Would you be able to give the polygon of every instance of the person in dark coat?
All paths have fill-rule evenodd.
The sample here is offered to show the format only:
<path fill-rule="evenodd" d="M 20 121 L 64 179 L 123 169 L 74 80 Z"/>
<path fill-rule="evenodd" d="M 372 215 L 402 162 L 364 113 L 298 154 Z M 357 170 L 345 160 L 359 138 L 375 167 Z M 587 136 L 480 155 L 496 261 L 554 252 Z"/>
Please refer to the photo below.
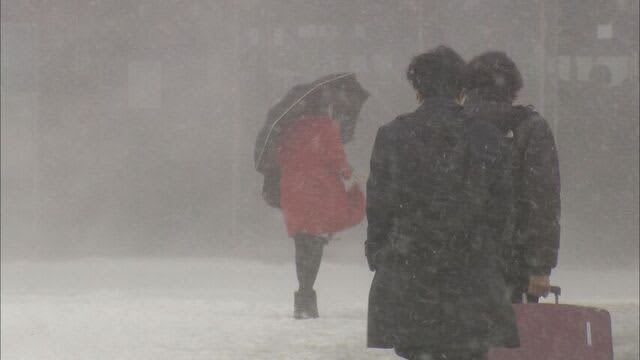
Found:
<path fill-rule="evenodd" d="M 465 114 L 476 120 L 491 122 L 500 128 L 503 134 L 511 144 L 512 158 L 514 197 L 513 235 L 505 252 L 507 268 L 507 282 L 512 294 L 512 301 L 516 303 L 523 302 L 525 293 L 527 302 L 538 302 L 540 296 L 546 296 L 550 289 L 549 275 L 557 263 L 560 232 L 560 182 L 558 158 L 553 134 L 546 120 L 531 107 L 513 106 L 512 104 L 522 86 L 521 76 L 514 62 L 503 52 L 487 52 L 471 60 L 467 66 L 465 77 Z"/>
<path fill-rule="evenodd" d="M 505 230 L 511 206 L 511 189 L 510 172 L 502 152 L 500 132 L 492 123 L 465 118 L 456 99 L 460 93 L 464 61 L 452 49 L 442 46 L 414 58 L 408 68 L 407 76 L 416 91 L 420 105 L 416 111 L 398 117 L 378 130 L 370 163 L 371 168 L 367 186 L 367 205 L 368 229 L 365 252 L 371 270 L 375 272 L 369 297 L 367 344 L 374 348 L 394 348 L 397 354 L 408 359 L 482 359 L 490 346 L 514 347 L 519 345 L 517 327 L 502 272 L 502 234 Z"/>

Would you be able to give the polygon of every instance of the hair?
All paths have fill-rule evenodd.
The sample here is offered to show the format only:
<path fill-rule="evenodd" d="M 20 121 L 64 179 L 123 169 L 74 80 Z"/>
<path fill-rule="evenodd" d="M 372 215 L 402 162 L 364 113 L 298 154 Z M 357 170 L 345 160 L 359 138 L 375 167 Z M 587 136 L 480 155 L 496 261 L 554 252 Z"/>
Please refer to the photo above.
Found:
<path fill-rule="evenodd" d="M 462 89 L 462 77 L 465 63 L 461 56 L 449 47 L 442 45 L 425 53 L 415 56 L 412 60 L 407 69 L 406 76 L 413 86 L 416 91 L 423 97 L 443 96 L 446 97 L 455 97 L 459 95 Z"/>
<path fill-rule="evenodd" d="M 513 61 L 503 52 L 492 51 L 482 54 L 472 59 L 468 64 L 465 70 L 464 88 L 468 91 L 476 90 L 487 100 L 513 102 L 523 85 L 521 74 Z"/>

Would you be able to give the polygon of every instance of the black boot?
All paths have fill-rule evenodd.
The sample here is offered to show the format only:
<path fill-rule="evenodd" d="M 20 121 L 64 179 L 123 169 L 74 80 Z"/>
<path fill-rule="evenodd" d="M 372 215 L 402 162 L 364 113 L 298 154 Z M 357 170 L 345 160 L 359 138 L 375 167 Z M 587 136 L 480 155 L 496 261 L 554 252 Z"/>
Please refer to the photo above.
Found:
<path fill-rule="evenodd" d="M 312 289 L 302 289 L 294 292 L 294 319 L 302 319 L 317 318 L 319 317 L 317 305 L 317 299 L 315 291 Z"/>

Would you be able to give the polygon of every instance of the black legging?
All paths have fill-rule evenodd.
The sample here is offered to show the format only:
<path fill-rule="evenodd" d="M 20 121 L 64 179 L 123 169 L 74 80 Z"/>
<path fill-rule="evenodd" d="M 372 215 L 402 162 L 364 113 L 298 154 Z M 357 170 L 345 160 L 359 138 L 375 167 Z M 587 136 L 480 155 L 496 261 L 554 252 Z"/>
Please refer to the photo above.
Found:
<path fill-rule="evenodd" d="M 294 235 L 295 249 L 296 271 L 300 290 L 312 290 L 315 282 L 319 269 L 323 253 L 323 249 L 327 242 L 327 238 L 320 236 L 316 236 L 304 234 Z"/>

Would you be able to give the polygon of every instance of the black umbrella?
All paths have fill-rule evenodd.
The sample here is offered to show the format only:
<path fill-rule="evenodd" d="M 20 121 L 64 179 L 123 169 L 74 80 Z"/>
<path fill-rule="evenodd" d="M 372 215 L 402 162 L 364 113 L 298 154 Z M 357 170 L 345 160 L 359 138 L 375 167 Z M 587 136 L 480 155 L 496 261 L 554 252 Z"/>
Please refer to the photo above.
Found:
<path fill-rule="evenodd" d="M 254 156 L 256 170 L 265 174 L 277 168 L 276 153 L 280 135 L 287 126 L 303 115 L 317 115 L 326 113 L 331 106 L 331 115 L 341 123 L 343 144 L 351 140 L 358 116 L 363 104 L 370 94 L 359 84 L 354 73 L 339 73 L 323 77 L 311 83 L 298 85 L 292 88 L 285 97 L 269 110 L 266 122 L 256 140 Z"/>

